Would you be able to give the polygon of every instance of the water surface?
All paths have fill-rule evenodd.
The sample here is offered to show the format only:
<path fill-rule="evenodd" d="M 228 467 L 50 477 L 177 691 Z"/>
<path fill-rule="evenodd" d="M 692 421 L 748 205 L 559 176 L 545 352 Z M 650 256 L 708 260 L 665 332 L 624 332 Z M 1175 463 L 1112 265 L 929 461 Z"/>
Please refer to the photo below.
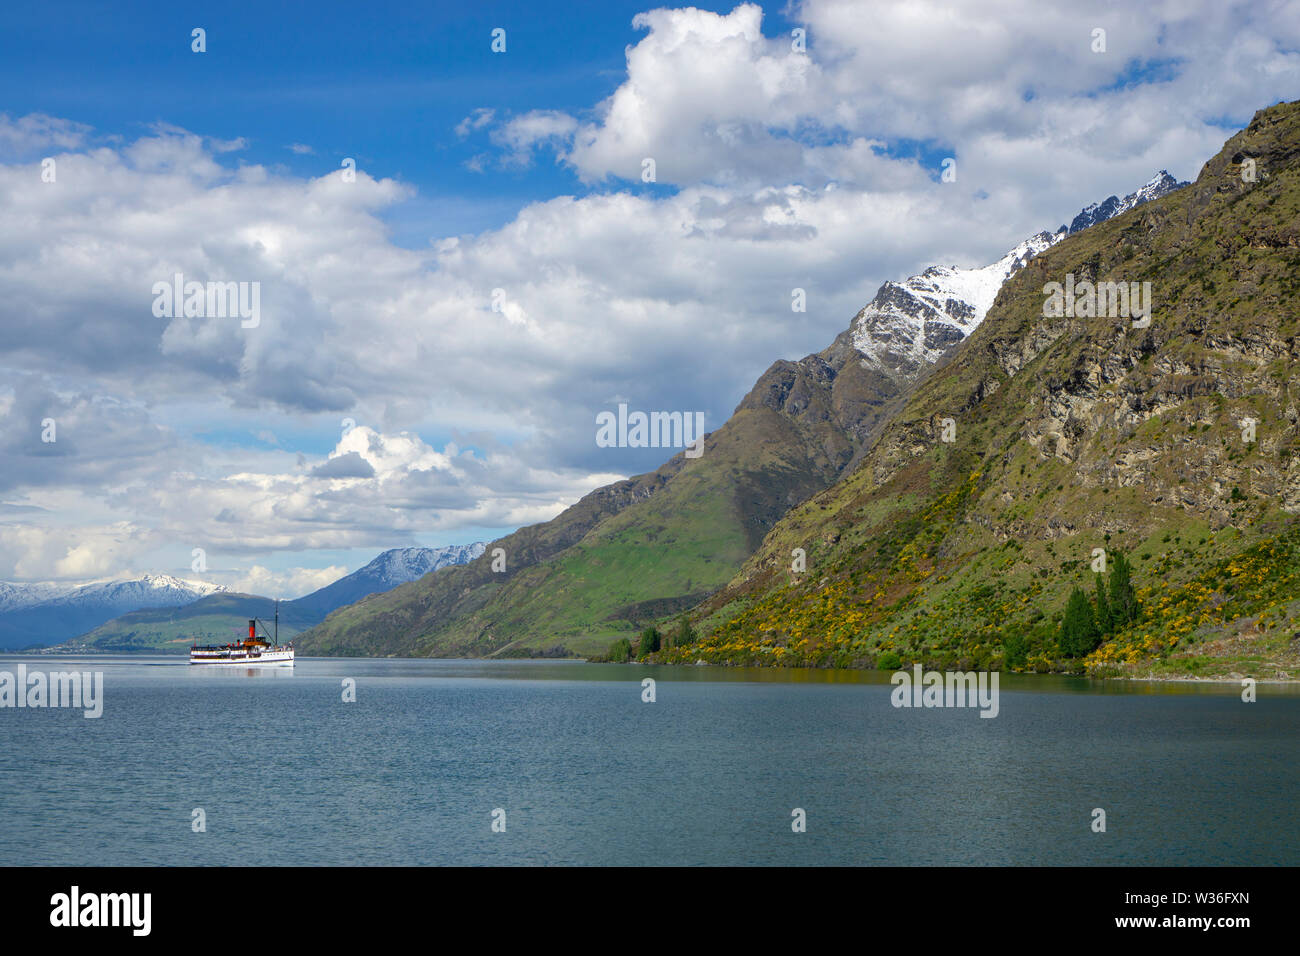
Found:
<path fill-rule="evenodd" d="M 0 864 L 851 864 L 1300 864 L 1300 695 L 1294 686 L 1261 685 L 1258 703 L 1244 704 L 1237 685 L 1107 683 L 1060 677 L 1004 677 L 998 717 L 982 720 L 975 710 L 893 708 L 887 674 L 556 662 L 300 659 L 294 669 L 200 670 L 174 657 L 87 658 L 7 656 L 0 670 L 98 670 L 104 672 L 104 716 L 86 720 L 79 710 L 0 709 Z M 806 810 L 807 832 L 791 832 L 792 809 Z M 656 702 L 643 703 L 641 679 L 656 678 Z M 1092 810 L 1107 813 L 1107 833 L 1091 832 Z M 356 681 L 356 703 L 342 702 L 344 678 Z M 506 833 L 490 829 L 496 808 L 505 809 Z M 206 833 L 191 829 L 196 807 L 206 814 Z"/>

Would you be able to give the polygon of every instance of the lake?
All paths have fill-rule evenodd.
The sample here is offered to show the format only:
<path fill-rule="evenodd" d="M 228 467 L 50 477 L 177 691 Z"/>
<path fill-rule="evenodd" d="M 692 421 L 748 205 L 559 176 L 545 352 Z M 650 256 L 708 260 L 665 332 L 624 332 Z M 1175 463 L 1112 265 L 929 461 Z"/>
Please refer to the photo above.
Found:
<path fill-rule="evenodd" d="M 174 657 L 48 657 L 0 655 L 0 671 L 103 671 L 103 714 L 87 720 L 80 709 L 0 708 L 0 863 L 13 865 L 542 864 L 696 865 L 701 864 L 1085 865 L 1300 864 L 1300 688 L 1260 684 L 1258 702 L 1242 703 L 1238 685 L 1102 682 L 1047 676 L 1003 677 L 997 718 L 983 719 L 975 709 L 894 708 L 888 674 L 512 661 L 301 659 L 293 669 L 206 670 Z M 642 702 L 642 678 L 655 678 L 656 701 Z M 1092 832 L 1094 807 L 1105 809 L 1106 833 Z M 806 833 L 791 830 L 796 807 L 806 814 Z M 355 681 L 355 702 L 344 702 L 344 679 Z M 505 832 L 492 830 L 497 809 L 504 811 Z M 206 828 L 195 833 L 196 809 Z"/>

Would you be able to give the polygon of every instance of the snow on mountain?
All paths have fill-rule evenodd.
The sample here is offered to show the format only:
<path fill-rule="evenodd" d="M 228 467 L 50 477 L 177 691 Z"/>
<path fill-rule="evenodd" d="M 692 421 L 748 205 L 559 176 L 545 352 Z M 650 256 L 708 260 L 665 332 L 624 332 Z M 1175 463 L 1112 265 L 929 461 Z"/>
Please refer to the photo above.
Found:
<path fill-rule="evenodd" d="M 851 343 L 866 361 L 892 377 L 900 374 L 909 380 L 924 365 L 936 362 L 948 348 L 967 337 L 984 318 L 1003 283 L 1035 256 L 1068 236 L 1184 186 L 1163 169 L 1142 187 L 1122 199 L 1115 196 L 1084 208 L 1069 225 L 1052 232 L 1043 231 L 1026 239 L 995 262 L 982 268 L 964 269 L 953 266 L 934 266 L 901 282 L 886 282 L 869 304 L 860 311 L 851 324 Z"/>
<path fill-rule="evenodd" d="M 157 575 L 147 574 L 138 579 L 102 581 L 79 585 L 50 582 L 27 584 L 0 583 L 0 612 L 54 605 L 87 608 L 98 607 L 132 610 L 148 607 L 180 606 L 216 592 L 225 591 L 225 587 L 204 582 L 180 579 L 166 574 Z"/>
<path fill-rule="evenodd" d="M 135 610 L 151 607 L 180 606 L 214 593 L 228 591 L 225 586 L 178 578 L 164 574 L 147 574 L 136 580 L 99 582 L 79 587 L 58 600 L 76 606 L 101 606 Z"/>
<path fill-rule="evenodd" d="M 62 585 L 55 583 L 15 584 L 0 582 L 0 613 L 43 603 L 69 593 L 75 589 L 76 585 Z"/>
<path fill-rule="evenodd" d="M 297 607 L 323 617 L 337 608 L 353 603 L 368 595 L 385 591 L 420 578 L 426 574 L 450 566 L 468 563 L 481 555 L 487 546 L 484 542 L 477 542 L 469 545 L 455 545 L 436 548 L 404 548 L 385 551 L 363 567 L 331 584 L 292 602 Z"/>
<path fill-rule="evenodd" d="M 481 555 L 487 546 L 484 542 L 478 542 L 468 545 L 456 545 L 437 548 L 415 548 L 393 549 L 382 553 L 354 574 L 363 575 L 377 582 L 384 584 L 386 589 L 415 580 L 432 571 L 448 566 L 468 563 Z"/>
<path fill-rule="evenodd" d="M 80 585 L 52 583 L 20 584 L 0 583 L 0 649 L 54 644 L 75 636 L 130 611 L 187 605 L 203 597 L 227 590 L 223 586 L 162 575 L 147 574 L 138 579 L 101 581 Z"/>
<path fill-rule="evenodd" d="M 81 635 L 130 612 L 186 606 L 218 593 L 231 593 L 227 587 L 160 574 L 147 574 L 137 579 L 102 581 L 77 586 L 54 583 L 30 584 L 0 584 L 0 650 L 54 645 Z M 318 620 L 333 610 L 374 593 L 386 591 L 448 566 L 467 563 L 485 552 L 485 542 L 436 548 L 404 548 L 385 551 L 359 570 L 288 604 Z M 224 605 L 213 613 L 230 613 Z M 251 616 L 240 611 L 236 617 Z"/>
<path fill-rule="evenodd" d="M 1017 245 L 998 261 L 976 270 L 936 265 L 899 283 L 885 282 L 873 300 L 855 318 L 852 325 L 852 344 L 870 361 L 893 370 L 915 371 L 918 366 L 937 361 L 946 349 L 970 334 L 987 313 L 1003 283 L 1034 256 L 1066 236 L 1065 230 L 1055 233 L 1042 232 Z"/>
<path fill-rule="evenodd" d="M 1125 212 L 1145 202 L 1158 198 L 1186 184 L 1177 182 L 1167 171 L 1162 170 L 1135 192 L 1121 199 L 1116 196 L 1110 196 L 1101 203 L 1087 206 L 1074 218 L 1068 229 L 1068 234 L 1073 234 L 1087 227 Z"/>

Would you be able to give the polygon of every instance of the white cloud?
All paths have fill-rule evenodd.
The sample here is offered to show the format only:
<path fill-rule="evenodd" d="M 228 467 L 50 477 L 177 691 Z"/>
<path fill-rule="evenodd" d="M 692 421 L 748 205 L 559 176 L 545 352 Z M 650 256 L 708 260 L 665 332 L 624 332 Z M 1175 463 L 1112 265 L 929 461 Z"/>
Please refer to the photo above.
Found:
<path fill-rule="evenodd" d="M 531 162 L 533 149 L 542 144 L 561 145 L 572 136 L 578 125 L 573 117 L 563 112 L 550 110 L 535 110 L 510 119 L 492 133 L 492 141 L 509 150 L 506 160 L 509 165 L 526 166 Z"/>
<path fill-rule="evenodd" d="M 347 567 L 333 565 L 322 568 L 310 568 L 296 567 L 281 571 L 274 571 L 260 565 L 254 565 L 245 573 L 219 581 L 236 592 L 263 595 L 292 599 L 307 595 L 336 581 L 348 573 Z"/>
<path fill-rule="evenodd" d="M 596 180 L 611 176 L 633 181 L 640 178 L 643 159 L 654 158 L 659 182 L 755 183 L 788 180 L 800 173 L 802 148 L 785 135 L 816 110 L 817 91 L 822 85 L 819 68 L 809 56 L 793 51 L 789 39 L 768 39 L 761 32 L 762 10 L 754 4 L 742 4 L 725 16 L 697 9 L 658 9 L 635 16 L 633 26 L 650 32 L 627 52 L 628 78 L 599 109 L 600 120 L 579 129 L 567 158 L 585 179 Z"/>
<path fill-rule="evenodd" d="M 208 139 L 209 147 L 216 153 L 223 153 L 241 151 L 246 149 L 248 145 L 247 140 L 242 137 L 238 137 L 228 140 L 224 140 L 213 138 Z"/>
<path fill-rule="evenodd" d="M 791 11 L 807 32 L 807 52 L 795 51 L 789 34 L 764 36 L 760 7 L 743 3 L 724 15 L 692 8 L 652 10 L 632 22 L 647 34 L 627 50 L 627 79 L 557 151 L 587 181 L 639 179 L 643 158 L 655 158 L 658 182 L 756 185 L 795 181 L 818 185 L 831 178 L 874 189 L 886 186 L 868 148 L 911 140 L 950 147 L 961 163 L 965 181 L 991 191 L 1010 176 L 1005 165 L 1029 167 L 1053 190 L 1072 183 L 1086 189 L 1149 175 L 1153 159 L 1190 176 L 1200 154 L 1218 147 L 1224 135 L 1215 122 L 1226 116 L 1244 117 L 1278 99 L 1295 98 L 1300 70 L 1300 18 L 1286 16 L 1280 3 L 1220 2 L 1078 5 L 1030 0 L 929 1 L 872 6 L 869 16 L 857 0 L 808 0 Z M 1106 29 L 1106 52 L 1093 52 L 1093 29 Z M 516 154 L 518 149 L 503 132 L 501 143 Z"/>
<path fill-rule="evenodd" d="M 69 526 L 56 523 L 13 522 L 0 524 L 0 577 L 30 581 L 61 580 L 85 580 L 119 575 L 124 568 L 130 567 L 133 559 L 157 541 L 149 531 L 128 520 L 96 525 Z"/>
<path fill-rule="evenodd" d="M 458 137 L 464 138 L 472 132 L 479 130 L 491 123 L 495 115 L 495 109 L 485 107 L 476 109 L 457 124 L 455 131 Z"/>
<path fill-rule="evenodd" d="M 61 150 L 76 149 L 85 144 L 91 131 L 90 127 L 78 122 L 37 113 L 30 114 L 15 119 L 4 113 L 0 113 L 0 154 L 27 158 L 37 151 L 54 149 Z"/>

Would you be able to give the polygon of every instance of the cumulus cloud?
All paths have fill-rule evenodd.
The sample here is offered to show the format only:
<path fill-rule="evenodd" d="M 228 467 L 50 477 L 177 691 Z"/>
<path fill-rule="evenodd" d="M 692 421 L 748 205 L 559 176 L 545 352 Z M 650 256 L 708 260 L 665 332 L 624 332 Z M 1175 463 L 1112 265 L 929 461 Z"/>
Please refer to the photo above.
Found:
<path fill-rule="evenodd" d="M 328 478 L 357 478 L 366 479 L 375 477 L 374 468 L 357 452 L 351 451 L 330 458 L 325 463 L 314 468 L 311 473 L 313 477 Z"/>
<path fill-rule="evenodd" d="M 332 565 L 322 568 L 309 568 L 297 567 L 279 571 L 274 571 L 260 565 L 254 565 L 244 573 L 224 577 L 218 582 L 237 592 L 293 599 L 304 596 L 335 582 L 348 573 L 347 567 Z"/>
<path fill-rule="evenodd" d="M 635 16 L 633 26 L 649 34 L 627 52 L 627 79 L 599 109 L 600 121 L 582 125 L 566 157 L 585 179 L 639 179 L 644 158 L 656 159 L 656 177 L 665 182 L 769 182 L 796 178 L 801 171 L 802 147 L 787 135 L 814 115 L 823 81 L 818 65 L 807 55 L 793 50 L 790 38 L 772 39 L 761 34 L 762 10 L 754 4 L 742 4 L 725 16 L 697 9 L 658 9 Z"/>
<path fill-rule="evenodd" d="M 101 524 L 62 524 L 61 515 L 49 522 L 0 522 L 0 576 L 9 579 L 40 581 L 57 579 L 82 580 L 116 576 L 131 566 L 134 558 L 159 542 L 152 532 L 131 521 L 106 522 Z M 71 503 L 75 498 L 64 498 Z"/>
<path fill-rule="evenodd" d="M 358 425 L 342 436 L 329 454 L 300 468 L 295 455 L 275 449 L 218 449 L 196 442 L 182 443 L 168 460 L 116 475 L 101 471 L 101 484 L 90 486 L 71 464 L 68 477 L 20 489 L 24 498 L 44 505 L 9 502 L 0 513 L 0 579 L 43 580 L 117 576 L 129 568 L 149 569 L 150 555 L 166 554 L 188 563 L 193 549 L 201 548 L 211 566 L 211 579 L 224 584 L 238 578 L 268 553 L 371 548 L 377 550 L 414 543 L 419 535 L 438 534 L 453 538 L 459 528 L 508 528 L 546 520 L 587 492 L 620 477 L 609 472 L 554 471 L 528 467 L 507 454 L 478 454 L 449 442 L 440 452 L 410 433 L 387 434 Z M 129 521 L 115 517 L 123 511 L 133 516 Z"/>
<path fill-rule="evenodd" d="M 535 110 L 512 118 L 492 133 L 492 141 L 508 149 L 507 162 L 513 165 L 522 166 L 531 162 L 533 151 L 537 146 L 544 144 L 559 146 L 569 139 L 577 128 L 577 120 L 564 112 L 549 110 Z"/>
<path fill-rule="evenodd" d="M 1263 105 L 1295 95 L 1300 62 L 1300 23 L 1277 3 L 1132 4 L 1113 2 L 1082 7 L 1029 0 L 974 0 L 957 4 L 940 0 L 873 6 L 867 16 L 857 0 L 808 0 L 790 11 L 806 34 L 802 51 L 789 34 L 764 35 L 761 8 L 748 2 L 723 15 L 693 8 L 657 9 L 634 17 L 633 25 L 647 34 L 627 50 L 627 77 L 568 138 L 561 129 L 545 138 L 585 181 L 638 180 L 644 158 L 654 158 L 659 183 L 752 185 L 797 181 L 813 186 L 831 181 L 886 189 L 890 165 L 877 154 L 890 144 L 925 144 L 950 150 L 960 163 L 962 180 L 991 193 L 1022 175 L 1041 184 L 1043 193 L 1074 184 L 1072 198 L 1092 196 L 1101 183 L 1140 181 L 1161 165 L 1194 173 L 1197 158 L 1223 141 L 1222 117 L 1246 117 Z M 1105 30 L 1105 52 L 1094 51 L 1096 29 Z M 501 144 L 516 149 L 502 130 Z"/>
<path fill-rule="evenodd" d="M 0 113 L 0 155 L 28 158 L 38 151 L 76 149 L 87 142 L 91 130 L 90 126 L 70 120 L 37 113 L 15 118 L 5 113 Z"/>

